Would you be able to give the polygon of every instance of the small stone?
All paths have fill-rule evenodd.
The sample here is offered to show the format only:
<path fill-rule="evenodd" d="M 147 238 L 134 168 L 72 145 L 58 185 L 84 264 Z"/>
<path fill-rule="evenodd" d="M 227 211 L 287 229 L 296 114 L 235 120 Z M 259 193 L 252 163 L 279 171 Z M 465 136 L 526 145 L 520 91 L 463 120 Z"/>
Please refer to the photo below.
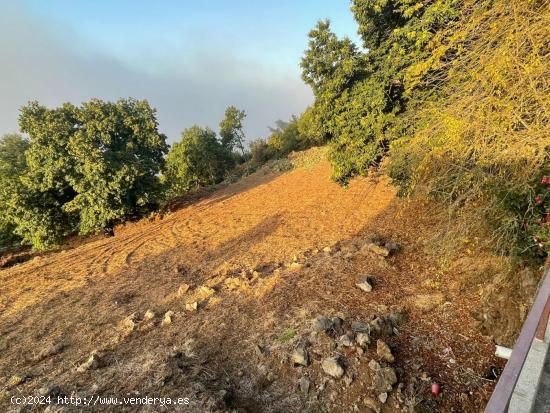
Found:
<path fill-rule="evenodd" d="M 19 385 L 23 383 L 27 380 L 28 376 L 25 374 L 18 374 L 11 376 L 7 384 L 8 387 L 14 387 Z"/>
<path fill-rule="evenodd" d="M 369 253 L 373 253 L 382 257 L 387 257 L 390 255 L 390 251 L 386 248 L 375 244 L 373 243 L 367 243 L 362 247 L 360 252 L 364 255 Z"/>
<path fill-rule="evenodd" d="M 332 252 L 332 248 L 329 246 L 327 246 L 323 248 L 323 252 L 327 253 L 331 253 Z"/>
<path fill-rule="evenodd" d="M 371 341 L 369 334 L 362 332 L 360 332 L 356 334 L 355 340 L 357 344 L 358 345 L 363 348 L 367 348 Z"/>
<path fill-rule="evenodd" d="M 155 318 L 156 316 L 155 312 L 150 309 L 148 309 L 145 313 L 143 318 L 145 319 L 143 320 L 151 320 Z"/>
<path fill-rule="evenodd" d="M 185 309 L 188 311 L 197 311 L 198 307 L 198 302 L 194 301 L 196 302 L 188 303 L 185 305 Z"/>
<path fill-rule="evenodd" d="M 190 285 L 186 283 L 182 283 L 179 287 L 177 293 L 178 296 L 180 297 L 184 295 L 189 291 L 190 287 Z"/>
<path fill-rule="evenodd" d="M 299 386 L 302 393 L 307 397 L 309 393 L 311 385 L 310 379 L 308 377 L 304 376 L 300 378 L 299 385 Z"/>
<path fill-rule="evenodd" d="M 378 398 L 382 404 L 386 403 L 388 396 L 387 392 L 383 392 L 378 395 Z"/>
<path fill-rule="evenodd" d="M 428 373 L 427 372 L 423 372 L 420 377 L 422 381 L 431 381 L 431 379 Z"/>
<path fill-rule="evenodd" d="M 339 329 L 343 327 L 344 321 L 342 318 L 338 317 L 333 317 L 332 320 L 332 326 L 330 326 L 334 329 Z"/>
<path fill-rule="evenodd" d="M 373 287 L 372 286 L 370 281 L 371 277 L 365 277 L 361 279 L 355 284 L 360 290 L 361 290 L 365 292 L 371 292 Z"/>
<path fill-rule="evenodd" d="M 170 310 L 165 313 L 161 324 L 163 325 L 167 325 L 172 323 L 175 315 L 176 314 L 172 311 Z"/>
<path fill-rule="evenodd" d="M 121 324 L 123 329 L 130 331 L 132 331 L 136 328 L 137 324 L 137 315 L 136 313 L 132 313 L 123 320 Z"/>
<path fill-rule="evenodd" d="M 58 343 L 47 347 L 40 352 L 35 358 L 36 361 L 40 361 L 44 359 L 58 354 L 64 350 L 65 346 L 66 345 L 62 343 Z"/>
<path fill-rule="evenodd" d="M 376 371 L 380 370 L 381 367 L 377 360 L 371 359 L 368 364 L 368 366 L 371 370 L 375 372 Z"/>
<path fill-rule="evenodd" d="M 361 347 L 356 347 L 356 351 L 359 356 L 363 355 L 364 353 L 364 349 Z"/>
<path fill-rule="evenodd" d="M 331 330 L 333 326 L 333 324 L 332 320 L 326 317 L 322 316 L 319 316 L 314 319 L 313 324 L 313 329 L 318 332 Z"/>
<path fill-rule="evenodd" d="M 80 365 L 77 369 L 78 372 L 84 372 L 88 370 L 91 370 L 99 368 L 100 362 L 100 358 L 94 351 L 85 362 Z"/>
<path fill-rule="evenodd" d="M 199 290 L 199 292 L 200 296 L 204 299 L 209 298 L 210 296 L 214 295 L 216 291 L 212 288 L 205 286 L 201 286 Z"/>
<path fill-rule="evenodd" d="M 346 375 L 343 380 L 346 386 L 349 387 L 352 383 L 354 379 L 354 378 L 348 375 Z"/>
<path fill-rule="evenodd" d="M 370 328 L 372 333 L 379 336 L 393 335 L 393 327 L 391 321 L 385 317 L 377 317 L 369 323 Z"/>
<path fill-rule="evenodd" d="M 61 390 L 59 386 L 54 384 L 55 385 L 45 386 L 39 389 L 39 392 L 38 390 L 40 396 L 49 397 L 56 397 L 61 394 Z"/>
<path fill-rule="evenodd" d="M 385 342 L 381 340 L 377 340 L 377 355 L 387 362 L 392 363 L 395 361 L 395 357 L 393 355 L 390 348 Z"/>
<path fill-rule="evenodd" d="M 302 269 L 304 266 L 304 264 L 297 262 L 292 262 L 290 265 L 290 269 L 293 270 L 297 271 Z"/>
<path fill-rule="evenodd" d="M 374 399 L 370 397 L 365 397 L 363 400 L 364 405 L 372 410 L 377 413 L 380 413 L 381 410 L 380 409 L 379 403 Z"/>
<path fill-rule="evenodd" d="M 294 349 L 294 350 L 292 354 L 291 359 L 294 365 L 297 365 L 308 366 L 309 362 L 309 357 L 307 351 L 304 346 L 299 346 Z"/>
<path fill-rule="evenodd" d="M 342 335 L 339 339 L 339 344 L 345 347 L 349 347 L 353 346 L 353 335 L 352 335 L 349 333 Z"/>
<path fill-rule="evenodd" d="M 356 321 L 352 322 L 352 331 L 356 333 L 365 333 L 370 334 L 371 329 L 369 325 L 364 323 L 360 321 Z"/>
<path fill-rule="evenodd" d="M 340 357 L 330 357 L 324 359 L 321 364 L 323 371 L 330 376 L 334 378 L 341 378 L 345 372 Z"/>
<path fill-rule="evenodd" d="M 271 372 L 271 371 L 267 373 L 266 377 L 267 381 L 272 382 L 275 380 L 275 376 L 273 372 Z"/>
<path fill-rule="evenodd" d="M 383 367 L 373 373 L 372 380 L 372 385 L 375 390 L 380 393 L 384 392 L 388 392 L 392 390 L 393 384 L 397 383 L 397 377 L 394 369 L 390 367 Z"/>

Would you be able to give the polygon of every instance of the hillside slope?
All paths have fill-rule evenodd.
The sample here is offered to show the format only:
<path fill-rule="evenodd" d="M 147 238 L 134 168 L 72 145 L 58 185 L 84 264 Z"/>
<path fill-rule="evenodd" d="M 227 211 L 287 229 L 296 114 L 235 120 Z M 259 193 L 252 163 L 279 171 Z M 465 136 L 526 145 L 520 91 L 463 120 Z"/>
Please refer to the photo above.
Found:
<path fill-rule="evenodd" d="M 369 411 L 382 406 L 383 411 L 481 411 L 494 383 L 481 377 L 489 367 L 501 363 L 492 357 L 493 343 L 478 333 L 469 312 L 479 306 L 479 295 L 447 275 L 428 245 L 446 226 L 422 202 L 402 206 L 387 177 L 354 179 L 346 189 L 330 181 L 330 165 L 324 160 L 281 174 L 265 169 L 164 216 L 128 225 L 116 231 L 115 236 L 92 241 L 68 250 L 43 256 L 0 271 L 0 411 L 17 408 L 9 402 L 12 395 L 50 394 L 86 397 L 113 396 L 189 397 L 190 406 L 94 406 L 83 411 L 229 411 L 268 412 Z M 376 334 L 367 349 L 347 344 L 339 337 L 350 330 L 353 321 L 371 322 L 376 319 L 394 322 Z M 372 358 L 395 369 L 398 380 L 384 405 L 378 401 Z M 322 359 L 337 355 L 343 363 L 345 378 L 333 379 L 322 371 Z M 313 332 L 311 320 L 318 316 L 341 317 L 345 322 L 326 333 Z M 289 357 L 297 346 L 308 351 L 309 365 L 295 367 Z M 396 359 L 391 364 L 377 353 L 377 337 L 389 344 Z M 368 274 L 375 288 L 370 292 L 361 291 L 355 284 Z M 428 394 L 431 381 L 441 383 L 443 395 L 434 399 Z M 401 247 L 386 258 L 380 246 L 390 241 Z M 48 411 L 80 411 L 83 406 L 50 406 Z M 43 411 L 43 406 L 27 411 Z"/>

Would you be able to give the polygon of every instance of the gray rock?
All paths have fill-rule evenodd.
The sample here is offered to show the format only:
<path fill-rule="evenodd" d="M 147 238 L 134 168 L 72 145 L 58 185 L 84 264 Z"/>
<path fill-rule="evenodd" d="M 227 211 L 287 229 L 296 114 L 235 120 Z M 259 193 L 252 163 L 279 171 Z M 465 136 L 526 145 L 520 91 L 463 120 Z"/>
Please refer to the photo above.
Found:
<path fill-rule="evenodd" d="M 388 396 L 387 392 L 383 392 L 378 395 L 378 398 L 382 404 L 386 403 Z"/>
<path fill-rule="evenodd" d="M 339 339 L 339 344 L 345 347 L 350 347 L 354 345 L 353 335 L 349 333 L 342 335 Z"/>
<path fill-rule="evenodd" d="M 313 329 L 318 332 L 325 331 L 327 331 L 333 328 L 333 321 L 327 317 L 321 316 L 317 316 L 313 321 Z"/>
<path fill-rule="evenodd" d="M 381 367 L 379 363 L 376 360 L 372 359 L 371 359 L 368 364 L 368 368 L 369 367 L 371 371 L 375 372 L 381 369 Z"/>
<path fill-rule="evenodd" d="M 372 379 L 372 384 L 375 390 L 380 393 L 384 392 L 388 392 L 392 390 L 393 384 L 397 383 L 397 379 L 394 368 L 389 367 L 385 367 L 377 370 L 373 372 Z"/>
<path fill-rule="evenodd" d="M 364 277 L 358 281 L 355 285 L 361 290 L 365 292 L 371 292 L 373 287 L 372 288 L 371 280 L 370 282 L 371 277 Z"/>
<path fill-rule="evenodd" d="M 308 377 L 304 376 L 300 378 L 299 385 L 299 386 L 302 393 L 307 397 L 309 393 L 311 385 L 310 379 Z"/>
<path fill-rule="evenodd" d="M 337 357 L 331 357 L 323 359 L 321 366 L 324 372 L 330 376 L 334 378 L 341 378 L 345 372 L 341 358 L 336 356 Z"/>
<path fill-rule="evenodd" d="M 371 341 L 369 334 L 362 332 L 360 332 L 356 334 L 355 340 L 357 344 L 358 345 L 363 348 L 367 348 Z"/>
<path fill-rule="evenodd" d="M 369 323 L 370 328 L 372 333 L 378 336 L 385 336 L 393 334 L 393 329 L 392 322 L 388 318 L 384 317 L 377 317 Z"/>
<path fill-rule="evenodd" d="M 305 347 L 306 346 L 301 345 L 297 347 L 296 347 L 293 352 L 291 356 L 291 361 L 292 359 L 293 364 L 297 365 L 308 366 L 309 362 L 309 358 L 308 353 Z"/>
<path fill-rule="evenodd" d="M 382 359 L 392 364 L 395 360 L 395 358 L 392 353 L 390 348 L 385 342 L 381 340 L 377 340 L 377 355 Z"/>
<path fill-rule="evenodd" d="M 363 333 L 370 334 L 371 330 L 371 327 L 367 324 L 364 323 L 360 321 L 355 321 L 353 322 L 352 323 L 352 331 L 355 333 Z"/>
<path fill-rule="evenodd" d="M 368 408 L 377 413 L 380 413 L 380 407 L 378 401 L 370 397 L 365 397 L 363 400 L 363 402 L 367 408 Z"/>
<path fill-rule="evenodd" d="M 344 321 L 342 318 L 338 317 L 333 317 L 332 320 L 332 324 L 331 328 L 335 329 L 339 329 L 343 327 Z"/>

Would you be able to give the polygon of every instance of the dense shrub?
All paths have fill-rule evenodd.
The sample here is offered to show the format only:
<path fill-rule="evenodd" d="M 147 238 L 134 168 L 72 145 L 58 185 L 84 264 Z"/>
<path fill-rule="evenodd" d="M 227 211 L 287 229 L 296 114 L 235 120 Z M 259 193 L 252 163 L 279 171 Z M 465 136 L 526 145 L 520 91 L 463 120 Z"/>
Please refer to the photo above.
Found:
<path fill-rule="evenodd" d="M 439 35 L 439 41 L 431 45 L 431 58 L 411 67 L 407 75 L 412 92 L 438 85 L 437 97 L 406 115 L 415 125 L 408 135 L 393 143 L 391 151 L 390 175 L 409 193 L 425 192 L 442 201 L 470 224 L 479 216 L 494 228 L 494 245 L 499 251 L 533 257 L 542 257 L 550 251 L 549 217 L 550 201 L 548 178 L 550 174 L 550 97 L 547 37 L 547 22 L 550 15 L 549 9 L 542 2 L 513 0 L 509 2 L 464 2 L 462 18 Z"/>
<path fill-rule="evenodd" d="M 12 196 L 20 184 L 20 178 L 27 170 L 25 157 L 25 153 L 29 146 L 28 141 L 18 134 L 8 134 L 0 137 L 0 209 L 3 213 L 0 213 L 0 250 L 17 245 L 19 238 L 14 234 L 15 227 L 14 223 L 10 220 L 10 212 L 13 208 L 13 201 Z"/>
<path fill-rule="evenodd" d="M 79 107 L 67 103 L 58 108 L 50 109 L 33 102 L 22 108 L 19 119 L 20 129 L 29 136 L 29 146 L 26 152 L 26 170 L 19 179 L 20 184 L 11 191 L 12 207 L 9 211 L 8 219 L 15 227 L 14 232 L 21 237 L 23 242 L 39 249 L 47 248 L 59 242 L 63 236 L 77 231 L 83 234 L 94 232 L 155 207 L 160 188 L 158 175 L 164 163 L 164 155 L 167 150 L 164 135 L 158 133 L 155 112 L 146 101 L 122 99 L 114 103 L 93 99 Z"/>

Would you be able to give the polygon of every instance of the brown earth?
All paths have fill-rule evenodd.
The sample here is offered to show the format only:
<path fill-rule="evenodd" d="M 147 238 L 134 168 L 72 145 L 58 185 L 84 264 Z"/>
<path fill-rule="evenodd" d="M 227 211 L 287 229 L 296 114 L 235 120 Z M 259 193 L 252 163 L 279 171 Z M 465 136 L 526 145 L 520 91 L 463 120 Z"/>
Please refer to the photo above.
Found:
<path fill-rule="evenodd" d="M 481 377 L 488 367 L 503 364 L 492 356 L 494 343 L 480 334 L 470 313 L 480 306 L 479 284 L 484 277 L 467 278 L 473 273 L 498 271 L 500 260 L 480 251 L 475 258 L 465 253 L 461 268 L 470 268 L 464 275 L 434 254 L 434 245 L 448 224 L 426 202 L 400 202 L 387 177 L 356 179 L 345 189 L 330 181 L 330 165 L 325 160 L 280 174 L 265 168 L 239 182 L 219 190 L 176 211 L 118 229 L 113 237 L 94 240 L 61 252 L 40 256 L 0 271 L 0 411 L 44 411 L 45 405 L 17 410 L 9 398 L 44 393 L 42 389 L 56 384 L 66 396 L 116 396 L 189 397 L 190 405 L 183 407 L 137 406 L 51 407 L 49 411 L 163 411 L 330 412 L 371 411 L 362 400 L 378 396 L 369 389 L 369 361 L 376 356 L 376 344 L 360 355 L 355 348 L 335 349 L 328 336 L 311 334 L 311 319 L 319 315 L 341 316 L 348 326 L 353 320 L 367 320 L 405 306 L 409 320 L 386 340 L 393 348 L 399 381 L 404 384 L 401 402 L 397 396 L 397 384 L 383 408 L 384 412 L 403 411 L 482 412 L 494 383 Z M 345 358 L 347 373 L 355 377 L 349 386 L 341 380 L 326 380 L 320 369 L 320 358 L 337 352 Z M 307 337 L 320 348 L 308 367 L 293 367 L 288 359 L 294 347 Z M 402 250 L 387 258 L 359 250 L 373 240 L 390 240 L 400 245 Z M 375 280 L 373 292 L 362 292 L 354 284 L 367 273 Z M 100 364 L 80 373 L 77 369 L 96 350 Z M 312 388 L 307 398 L 297 386 L 302 376 L 309 376 Z M 441 384 L 442 396 L 433 399 L 428 390 L 433 381 Z M 166 311 L 175 312 L 171 324 L 160 325 Z M 148 308 L 157 313 L 153 321 L 143 319 Z M 199 302 L 197 311 L 186 311 L 186 303 Z"/>

